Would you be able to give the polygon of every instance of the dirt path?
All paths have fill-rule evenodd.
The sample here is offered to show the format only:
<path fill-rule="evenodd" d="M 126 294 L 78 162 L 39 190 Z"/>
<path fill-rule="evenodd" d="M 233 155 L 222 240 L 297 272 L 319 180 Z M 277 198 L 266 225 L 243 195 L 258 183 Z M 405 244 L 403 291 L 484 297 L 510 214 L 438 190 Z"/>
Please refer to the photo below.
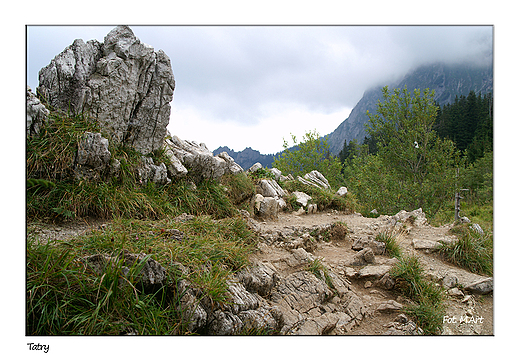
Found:
<path fill-rule="evenodd" d="M 290 232 L 299 229 L 311 228 L 336 222 L 342 222 L 347 225 L 349 231 L 344 241 L 319 242 L 317 249 L 312 252 L 314 256 L 319 257 L 324 265 L 349 281 L 351 289 L 362 299 L 367 309 L 365 317 L 361 324 L 353 328 L 348 334 L 357 335 L 381 335 L 388 331 L 397 314 L 377 311 L 377 307 L 385 301 L 394 300 L 405 305 L 407 300 L 395 292 L 384 289 L 354 275 L 363 266 L 351 266 L 357 251 L 351 247 L 357 241 L 373 240 L 379 232 L 389 229 L 393 225 L 391 216 L 381 216 L 377 218 L 366 218 L 358 214 L 344 214 L 333 212 L 298 216 L 291 214 L 281 214 L 278 220 L 258 223 L 262 233 Z M 424 220 L 425 224 L 402 224 L 399 240 L 399 244 L 404 253 L 415 255 L 419 258 L 429 278 L 439 284 L 450 277 L 456 277 L 456 285 L 461 292 L 447 297 L 447 309 L 442 335 L 493 335 L 493 295 L 474 295 L 462 291 L 465 286 L 488 277 L 468 272 L 444 261 L 437 255 L 427 250 L 419 250 L 414 247 L 414 240 L 437 241 L 455 239 L 448 234 L 449 226 L 435 227 L 431 226 Z M 274 245 L 262 245 L 262 253 L 255 256 L 258 261 L 272 261 L 283 256 L 287 251 Z M 391 260 L 386 255 L 375 255 L 375 265 L 391 264 Z"/>

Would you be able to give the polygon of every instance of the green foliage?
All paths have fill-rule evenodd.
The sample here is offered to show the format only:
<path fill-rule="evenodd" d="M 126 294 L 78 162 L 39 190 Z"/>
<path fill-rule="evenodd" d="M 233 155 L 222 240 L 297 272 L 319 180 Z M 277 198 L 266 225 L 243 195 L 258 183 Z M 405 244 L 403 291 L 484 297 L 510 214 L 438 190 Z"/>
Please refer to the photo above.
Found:
<path fill-rule="evenodd" d="M 493 153 L 491 150 L 490 152 L 486 152 L 478 159 L 467 167 L 462 170 L 459 183 L 462 187 L 470 190 L 469 194 L 464 194 L 476 203 L 481 204 L 491 203 L 493 200 Z"/>
<path fill-rule="evenodd" d="M 466 152 L 470 164 L 482 157 L 485 152 L 493 151 L 493 94 L 477 95 L 471 90 L 467 96 L 456 97 L 454 103 L 445 105 L 440 110 L 435 123 L 435 127 L 440 137 L 450 139 L 455 142 L 458 149 Z"/>
<path fill-rule="evenodd" d="M 256 191 L 255 185 L 252 178 L 244 173 L 240 173 L 235 175 L 233 174 L 225 175 L 222 179 L 222 184 L 226 187 L 226 192 L 232 203 L 237 207 L 247 209 L 251 208 L 250 202 L 251 198 L 255 195 Z M 250 209 L 250 214 L 252 211 Z"/>
<path fill-rule="evenodd" d="M 458 240 L 453 243 L 447 243 L 443 242 L 438 252 L 447 260 L 474 273 L 479 273 L 489 275 L 493 275 L 493 237 L 485 232 L 481 234 L 474 230 L 467 224 L 458 224 L 449 231 L 457 236 Z"/>
<path fill-rule="evenodd" d="M 430 218 L 436 213 L 448 198 L 453 197 L 455 186 L 455 167 L 458 163 L 458 154 L 452 142 L 448 140 L 441 140 L 432 128 L 437 110 L 433 100 L 433 93 L 428 90 L 414 90 L 413 95 L 406 89 L 394 89 L 391 93 L 386 86 L 382 90 L 384 101 L 378 103 L 378 114 L 368 114 L 369 122 L 367 129 L 372 138 L 377 140 L 378 153 L 374 155 L 365 152 L 353 157 L 352 161 L 344 170 L 345 178 L 349 187 L 367 210 L 377 208 L 380 213 L 392 214 L 404 209 L 410 210 L 421 208 Z"/>
<path fill-rule="evenodd" d="M 71 167 L 73 163 L 79 141 L 86 131 L 93 132 L 99 132 L 99 128 L 96 122 L 82 115 L 71 117 L 55 112 L 51 112 L 47 120 L 44 124 L 39 135 L 31 138 L 27 139 L 26 148 L 27 160 L 26 158 L 27 178 L 42 179 L 52 181 L 68 178 L 71 174 Z"/>
<path fill-rule="evenodd" d="M 341 163 L 338 158 L 331 155 L 326 137 L 322 139 L 317 131 L 309 131 L 304 136 L 301 142 L 298 142 L 296 136 L 292 135 L 293 146 L 290 148 L 288 142 L 284 139 L 284 151 L 273 161 L 273 167 L 279 169 L 284 174 L 292 174 L 295 176 L 302 176 L 314 170 L 318 171 L 326 177 L 332 187 L 338 188 L 342 185 L 341 170 Z"/>

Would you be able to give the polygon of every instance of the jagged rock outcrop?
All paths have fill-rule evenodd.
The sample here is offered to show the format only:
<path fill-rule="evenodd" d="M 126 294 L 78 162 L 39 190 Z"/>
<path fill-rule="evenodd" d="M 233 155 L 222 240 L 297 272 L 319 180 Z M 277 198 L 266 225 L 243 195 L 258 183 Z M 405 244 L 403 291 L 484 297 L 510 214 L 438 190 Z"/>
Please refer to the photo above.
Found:
<path fill-rule="evenodd" d="M 215 156 L 209 151 L 204 143 L 182 140 L 176 136 L 167 136 L 164 142 L 166 153 L 173 165 L 168 169 L 170 177 L 175 178 L 179 178 L 189 174 L 192 179 L 199 181 L 206 179 L 219 179 L 226 174 L 234 174 L 243 172 L 243 169 L 225 152 Z"/>
<path fill-rule="evenodd" d="M 325 189 L 329 189 L 331 188 L 329 183 L 327 179 L 318 171 L 314 170 L 310 172 L 306 174 L 305 174 L 303 178 L 299 176 L 297 178 L 301 183 L 314 186 L 320 188 Z"/>
<path fill-rule="evenodd" d="M 170 117 L 170 102 L 172 101 L 175 83 L 169 57 L 162 50 L 156 51 L 150 46 L 141 42 L 128 26 L 118 26 L 108 33 L 103 43 L 93 39 L 86 43 L 79 39 L 54 58 L 49 65 L 40 70 L 38 91 L 53 108 L 80 113 L 87 113 L 100 124 L 102 133 L 106 133 L 114 144 L 124 143 L 145 155 L 162 147 Z"/>
<path fill-rule="evenodd" d="M 137 169 L 138 177 L 140 183 L 145 184 L 150 181 L 151 182 L 161 185 L 167 184 L 171 182 L 171 180 L 168 176 L 167 168 L 165 164 L 161 163 L 158 165 L 155 164 L 152 158 L 141 156 L 141 161 Z"/>
<path fill-rule="evenodd" d="M 49 114 L 49 110 L 44 106 L 32 91 L 30 87 L 27 87 L 26 96 L 26 133 L 27 137 L 39 134 L 41 128 L 46 119 Z"/>

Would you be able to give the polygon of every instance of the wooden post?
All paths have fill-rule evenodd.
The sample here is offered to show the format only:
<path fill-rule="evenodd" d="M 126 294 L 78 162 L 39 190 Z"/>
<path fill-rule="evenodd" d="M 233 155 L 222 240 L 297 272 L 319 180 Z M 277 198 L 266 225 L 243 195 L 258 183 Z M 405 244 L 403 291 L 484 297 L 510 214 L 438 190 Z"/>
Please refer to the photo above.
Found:
<path fill-rule="evenodd" d="M 460 206 L 460 201 L 461 197 L 459 192 L 456 192 L 455 195 L 455 220 L 456 222 L 459 218 Z"/>

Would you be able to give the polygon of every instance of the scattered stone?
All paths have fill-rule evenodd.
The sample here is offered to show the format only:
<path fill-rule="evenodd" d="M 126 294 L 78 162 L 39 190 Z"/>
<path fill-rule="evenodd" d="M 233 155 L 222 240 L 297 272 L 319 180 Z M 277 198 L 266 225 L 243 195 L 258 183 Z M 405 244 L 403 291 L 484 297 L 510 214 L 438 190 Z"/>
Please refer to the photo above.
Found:
<path fill-rule="evenodd" d="M 318 208 L 317 204 L 308 204 L 307 211 L 308 214 L 314 214 L 318 212 Z"/>
<path fill-rule="evenodd" d="M 460 290 L 457 288 L 456 287 L 449 289 L 447 292 L 448 295 L 452 297 L 458 298 L 462 298 L 464 297 L 464 293 Z"/>
<path fill-rule="evenodd" d="M 389 300 L 384 302 L 383 302 L 378 306 L 376 310 L 380 312 L 393 312 L 401 310 L 403 307 L 403 305 L 399 303 L 394 300 Z"/>
<path fill-rule="evenodd" d="M 336 193 L 336 195 L 341 196 L 339 197 L 343 197 L 347 195 L 348 194 L 348 190 L 347 187 L 341 186 L 343 187 L 340 187 Z"/>
<path fill-rule="evenodd" d="M 371 281 L 367 281 L 366 283 L 365 281 L 364 288 L 368 288 L 372 287 L 372 283 Z"/>
<path fill-rule="evenodd" d="M 493 290 L 493 279 L 494 278 L 490 277 L 482 280 L 477 281 L 465 287 L 464 290 L 477 294 L 488 294 L 492 292 Z"/>
<path fill-rule="evenodd" d="M 454 287 L 458 284 L 458 279 L 455 275 L 451 274 L 447 274 L 442 280 L 442 284 L 445 289 L 450 289 Z"/>
<path fill-rule="evenodd" d="M 429 252 L 430 252 L 436 249 L 441 245 L 439 242 L 435 241 L 427 240 L 413 239 L 412 242 L 414 249 L 419 250 L 423 250 Z"/>
<path fill-rule="evenodd" d="M 393 266 L 385 265 L 368 265 L 361 269 L 358 273 L 358 277 L 361 278 L 370 277 L 381 278 L 385 273 L 389 272 L 392 267 Z"/>
<path fill-rule="evenodd" d="M 353 266 L 358 266 L 375 263 L 375 257 L 373 252 L 371 248 L 365 248 L 358 252 L 357 252 L 352 263 Z"/>
<path fill-rule="evenodd" d="M 385 273 L 376 283 L 376 286 L 380 287 L 384 289 L 389 290 L 393 289 L 395 285 L 395 280 L 391 277 L 389 273 Z"/>

